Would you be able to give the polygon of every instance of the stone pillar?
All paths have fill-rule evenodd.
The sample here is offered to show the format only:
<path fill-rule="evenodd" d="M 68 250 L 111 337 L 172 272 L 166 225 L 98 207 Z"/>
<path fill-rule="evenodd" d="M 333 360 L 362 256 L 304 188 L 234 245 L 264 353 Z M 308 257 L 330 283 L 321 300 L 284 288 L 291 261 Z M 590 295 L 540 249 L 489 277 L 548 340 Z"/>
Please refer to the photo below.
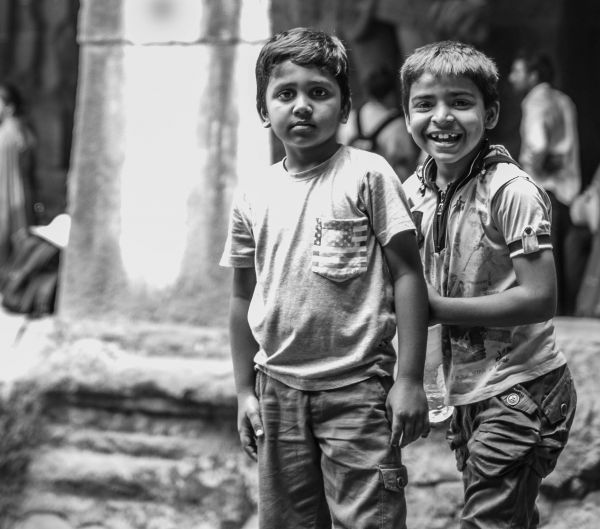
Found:
<path fill-rule="evenodd" d="M 74 321 L 83 317 L 95 320 L 139 320 L 222 326 L 227 311 L 230 274 L 217 266 L 224 241 L 232 191 L 238 179 L 252 174 L 261 164 L 270 163 L 269 137 L 260 124 L 255 108 L 254 62 L 261 46 L 270 33 L 268 0 L 109 0 L 105 1 L 81 0 L 79 29 L 80 70 L 69 186 L 69 210 L 73 221 L 70 242 L 62 265 L 58 315 L 64 321 Z"/>

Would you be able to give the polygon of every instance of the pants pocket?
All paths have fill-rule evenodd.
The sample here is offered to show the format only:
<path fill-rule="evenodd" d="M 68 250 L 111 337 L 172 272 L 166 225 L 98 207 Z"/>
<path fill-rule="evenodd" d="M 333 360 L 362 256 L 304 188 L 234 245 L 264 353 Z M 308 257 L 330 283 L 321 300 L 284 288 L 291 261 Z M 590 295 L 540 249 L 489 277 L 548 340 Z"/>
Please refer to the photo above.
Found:
<path fill-rule="evenodd" d="M 489 479 L 496 478 L 509 473 L 515 468 L 525 464 L 532 458 L 540 441 L 541 422 L 537 404 L 532 399 L 529 394 L 516 386 L 504 394 L 489 399 L 489 407 L 478 416 L 479 423 L 469 438 L 467 445 L 468 455 L 467 464 L 479 475 L 484 476 Z"/>
<path fill-rule="evenodd" d="M 408 483 L 408 479 L 407 468 L 403 465 L 399 467 L 389 468 L 379 467 L 380 475 L 385 489 L 389 491 L 401 492 L 405 488 Z"/>
<path fill-rule="evenodd" d="M 554 387 L 544 399 L 541 404 L 541 409 L 551 425 L 555 425 L 560 421 L 567 421 L 573 418 L 576 407 L 577 396 L 572 378 L 568 369 L 567 369 Z"/>
<path fill-rule="evenodd" d="M 572 378 L 568 368 L 555 386 L 543 400 L 541 406 L 542 418 L 540 434 L 541 438 L 536 454 L 534 468 L 541 477 L 545 477 L 552 472 L 556 465 L 559 456 L 567 443 L 571 426 L 574 418 L 577 402 L 577 396 Z"/>
<path fill-rule="evenodd" d="M 379 504 L 378 523 L 376 524 L 372 521 L 369 527 L 378 527 L 381 529 L 406 529 L 406 503 L 404 490 L 408 482 L 407 470 L 404 465 L 391 467 L 383 466 L 379 466 L 379 471 L 381 480 L 379 498 Z"/>

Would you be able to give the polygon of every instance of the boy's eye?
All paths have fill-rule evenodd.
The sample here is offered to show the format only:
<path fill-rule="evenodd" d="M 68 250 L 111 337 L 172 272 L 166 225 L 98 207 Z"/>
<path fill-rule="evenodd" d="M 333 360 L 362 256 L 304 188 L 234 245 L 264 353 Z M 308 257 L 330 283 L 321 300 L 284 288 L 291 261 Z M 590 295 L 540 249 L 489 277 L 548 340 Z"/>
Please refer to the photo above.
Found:
<path fill-rule="evenodd" d="M 277 94 L 277 98 L 283 101 L 287 101 L 291 100 L 294 96 L 294 92 L 292 90 L 286 89 L 287 90 L 282 90 Z"/>
<path fill-rule="evenodd" d="M 432 106 L 431 102 L 430 102 L 426 100 L 420 100 L 412 103 L 412 108 L 418 111 L 422 111 L 430 109 Z"/>
<path fill-rule="evenodd" d="M 454 106 L 457 108 L 467 108 L 471 106 L 471 102 L 469 100 L 463 99 L 458 99 L 454 101 Z"/>
<path fill-rule="evenodd" d="M 312 90 L 312 92 L 313 96 L 319 98 L 327 97 L 328 93 L 329 93 L 328 90 L 322 87 L 317 87 Z"/>

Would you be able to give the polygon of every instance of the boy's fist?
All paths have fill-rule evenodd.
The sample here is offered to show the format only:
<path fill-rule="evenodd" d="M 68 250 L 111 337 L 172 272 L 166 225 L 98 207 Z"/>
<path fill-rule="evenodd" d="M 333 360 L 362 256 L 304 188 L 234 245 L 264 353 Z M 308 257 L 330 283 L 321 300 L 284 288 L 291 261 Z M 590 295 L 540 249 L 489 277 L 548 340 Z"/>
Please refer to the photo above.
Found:
<path fill-rule="evenodd" d="M 239 435 L 242 447 L 249 457 L 256 461 L 257 459 L 257 450 L 256 439 L 263 436 L 264 432 L 260 415 L 258 400 L 255 395 L 247 395 L 238 399 L 238 418 L 237 422 Z"/>

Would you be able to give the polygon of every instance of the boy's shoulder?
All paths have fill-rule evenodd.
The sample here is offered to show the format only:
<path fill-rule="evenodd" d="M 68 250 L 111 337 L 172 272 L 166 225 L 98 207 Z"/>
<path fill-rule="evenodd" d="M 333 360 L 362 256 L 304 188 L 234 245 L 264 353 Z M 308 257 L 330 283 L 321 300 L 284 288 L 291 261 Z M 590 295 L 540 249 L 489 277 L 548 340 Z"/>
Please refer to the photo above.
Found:
<path fill-rule="evenodd" d="M 501 145 L 490 145 L 471 181 L 476 185 L 482 185 L 487 187 L 486 195 L 492 198 L 510 183 L 512 189 L 522 188 L 524 192 L 537 193 L 539 188 L 530 177 L 513 158 L 505 147 Z M 435 163 L 429 156 L 402 185 L 408 197 L 426 196 L 426 188 L 430 186 Z"/>
<path fill-rule="evenodd" d="M 350 146 L 341 146 L 338 158 L 339 164 L 335 167 L 335 172 L 343 179 L 362 185 L 368 180 L 368 176 L 379 178 L 386 180 L 400 181 L 394 170 L 386 159 L 381 155 L 377 153 Z"/>
<path fill-rule="evenodd" d="M 375 152 L 352 146 L 342 146 L 342 147 L 350 158 L 351 162 L 360 166 L 364 166 L 368 168 L 372 168 L 374 170 L 381 169 L 389 165 L 386 159 L 381 155 Z"/>
<path fill-rule="evenodd" d="M 521 169 L 519 167 L 507 162 L 500 162 L 486 168 L 486 178 L 489 188 L 489 193 L 491 197 L 495 196 L 500 190 L 510 183 L 517 183 L 530 181 L 529 176 Z"/>
<path fill-rule="evenodd" d="M 511 156 L 506 148 L 501 145 L 491 145 L 488 153 L 483 160 L 484 175 L 484 179 L 489 187 L 489 194 L 492 198 L 509 184 L 511 184 L 511 189 L 518 189 L 522 192 L 538 193 L 538 187 L 530 177 Z"/>

